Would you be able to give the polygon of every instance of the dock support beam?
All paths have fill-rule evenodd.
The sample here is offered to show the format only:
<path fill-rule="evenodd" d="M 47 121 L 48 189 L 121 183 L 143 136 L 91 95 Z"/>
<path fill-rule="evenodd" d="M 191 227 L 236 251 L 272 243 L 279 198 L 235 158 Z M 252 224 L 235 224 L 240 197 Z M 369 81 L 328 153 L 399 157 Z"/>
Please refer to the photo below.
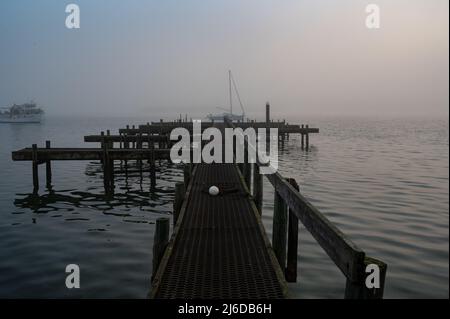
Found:
<path fill-rule="evenodd" d="M 47 189 L 51 189 L 52 175 L 51 165 L 51 161 L 49 160 L 47 161 L 46 162 L 46 185 Z M 46 149 L 50 149 L 51 147 L 51 143 L 50 141 L 46 141 Z"/>
<path fill-rule="evenodd" d="M 151 279 L 152 281 L 156 274 L 160 263 L 164 254 L 165 249 L 169 240 L 170 222 L 169 218 L 163 217 L 165 218 L 158 218 L 156 221 L 156 228 L 154 238 L 153 248 L 152 277 Z"/>
<path fill-rule="evenodd" d="M 39 189 L 38 163 L 37 146 L 36 144 L 32 144 L 32 165 L 33 185 L 33 193 L 37 193 Z"/>

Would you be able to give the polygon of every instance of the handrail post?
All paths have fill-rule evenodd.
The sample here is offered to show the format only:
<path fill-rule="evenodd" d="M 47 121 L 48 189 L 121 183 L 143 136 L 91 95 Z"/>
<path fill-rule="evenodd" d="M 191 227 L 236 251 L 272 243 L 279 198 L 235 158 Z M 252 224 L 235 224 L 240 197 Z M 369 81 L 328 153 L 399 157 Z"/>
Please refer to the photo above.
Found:
<path fill-rule="evenodd" d="M 366 256 L 361 266 L 359 280 L 353 283 L 350 279 L 347 279 L 346 284 L 345 295 L 345 299 L 382 299 L 384 292 L 385 280 L 387 269 L 387 265 L 383 262 L 374 258 L 368 257 Z M 378 287 L 368 288 L 366 281 L 369 281 L 370 284 L 373 278 L 374 281 L 378 281 Z M 375 270 L 370 268 L 371 265 L 374 265 Z"/>
<path fill-rule="evenodd" d="M 282 270 L 285 270 L 286 266 L 286 255 L 287 233 L 287 209 L 286 204 L 275 188 L 274 200 L 273 223 L 272 241 L 272 245 L 279 264 Z"/>
<path fill-rule="evenodd" d="M 262 209 L 263 191 L 263 187 L 262 178 L 258 164 L 259 163 L 255 163 L 254 165 L 253 174 L 253 195 L 256 207 L 261 216 L 262 213 Z"/>
<path fill-rule="evenodd" d="M 298 235 L 299 223 L 298 218 L 293 211 L 289 208 L 288 217 L 288 233 L 287 256 L 287 265 L 285 273 L 285 277 L 288 282 L 297 282 L 297 265 L 298 243 Z M 294 178 L 289 178 L 288 181 L 298 192 L 299 190 L 299 186 Z"/>

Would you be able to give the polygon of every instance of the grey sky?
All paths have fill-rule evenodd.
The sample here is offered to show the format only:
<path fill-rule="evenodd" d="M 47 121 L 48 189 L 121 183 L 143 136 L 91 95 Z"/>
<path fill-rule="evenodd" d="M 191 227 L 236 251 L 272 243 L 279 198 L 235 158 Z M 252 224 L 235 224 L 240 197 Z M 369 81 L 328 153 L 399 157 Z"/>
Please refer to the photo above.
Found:
<path fill-rule="evenodd" d="M 49 114 L 172 117 L 179 113 L 202 116 L 228 105 L 228 69 L 233 70 L 248 116 L 263 116 L 264 101 L 269 100 L 280 116 L 323 115 L 448 115 L 448 60 L 449 56 L 448 33 L 448 0 L 385 0 L 375 1 L 347 0 L 261 0 L 163 1 L 123 0 L 70 1 L 44 0 L 40 1 L 2 0 L 0 4 L 0 107 L 35 99 Z M 365 5 L 376 2 L 381 8 L 381 30 L 370 30 L 365 27 Z M 81 30 L 65 29 L 65 4 L 78 3 L 81 10 Z"/>

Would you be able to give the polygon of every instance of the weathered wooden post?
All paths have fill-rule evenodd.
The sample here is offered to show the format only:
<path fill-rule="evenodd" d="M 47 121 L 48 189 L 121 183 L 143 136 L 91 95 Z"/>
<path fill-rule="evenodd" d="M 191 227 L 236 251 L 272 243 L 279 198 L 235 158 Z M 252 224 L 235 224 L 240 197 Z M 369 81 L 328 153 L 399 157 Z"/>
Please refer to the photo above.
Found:
<path fill-rule="evenodd" d="M 191 176 L 191 172 L 190 163 L 184 163 L 183 169 L 184 183 L 186 189 L 190 181 Z"/>
<path fill-rule="evenodd" d="M 185 185 L 185 184 L 180 182 L 175 184 L 175 196 L 173 204 L 173 224 L 176 225 L 184 198 L 186 190 Z"/>
<path fill-rule="evenodd" d="M 287 257 L 287 266 L 285 272 L 285 277 L 288 282 L 296 282 L 297 278 L 297 265 L 298 243 L 298 235 L 299 223 L 298 218 L 293 211 L 289 208 L 288 219 L 288 234 Z M 288 181 L 298 192 L 299 190 L 299 186 L 294 178 L 289 178 Z"/>
<path fill-rule="evenodd" d="M 260 170 L 258 164 L 256 163 L 254 164 L 253 173 L 253 195 L 256 207 L 261 216 L 262 213 L 262 209 L 263 191 L 262 175 L 260 174 Z"/>
<path fill-rule="evenodd" d="M 286 256 L 287 234 L 287 208 L 286 204 L 276 189 L 275 190 L 274 203 L 272 244 L 273 248 L 279 264 L 282 270 L 285 270 L 286 266 Z"/>
<path fill-rule="evenodd" d="M 352 281 L 349 279 L 347 279 L 345 292 L 345 299 L 382 299 L 384 292 L 385 280 L 387 269 L 387 265 L 383 262 L 374 258 L 368 257 L 366 256 L 363 262 L 360 266 L 360 275 L 358 281 Z M 378 277 L 379 281 L 378 284 L 379 284 L 378 288 L 368 288 L 366 284 L 366 280 L 372 281 L 368 276 L 372 275 L 373 271 L 378 271 L 371 268 L 367 266 L 378 268 L 379 272 Z M 370 270 L 366 274 L 366 269 Z M 374 276 L 374 280 L 376 280 Z"/>
<path fill-rule="evenodd" d="M 304 149 L 304 134 L 302 129 L 301 138 L 301 149 Z M 304 125 L 302 123 L 301 128 L 304 129 Z"/>
<path fill-rule="evenodd" d="M 306 125 L 306 131 L 307 129 L 306 136 L 306 149 L 309 149 L 309 132 L 308 134 L 309 125 Z"/>
<path fill-rule="evenodd" d="M 155 156 L 153 144 L 151 148 L 150 163 L 150 174 L 151 188 L 153 191 L 156 187 L 156 173 Z"/>
<path fill-rule="evenodd" d="M 152 276 L 151 280 L 153 281 L 158 269 L 160 263 L 162 259 L 167 245 L 169 240 L 170 224 L 170 220 L 166 217 L 156 219 L 156 227 L 154 236 L 153 249 L 152 272 Z"/>
<path fill-rule="evenodd" d="M 108 145 L 108 148 L 114 148 L 114 144 L 113 144 L 114 142 L 109 138 L 111 134 L 110 135 L 110 130 L 108 129 L 106 134 L 108 137 L 107 141 Z"/>
<path fill-rule="evenodd" d="M 266 104 L 266 123 L 269 124 L 270 122 L 270 104 L 268 101 Z"/>
<path fill-rule="evenodd" d="M 48 160 L 46 162 L 46 186 L 49 190 L 51 187 L 52 174 L 51 167 L 51 162 L 52 161 Z M 50 149 L 51 148 L 51 144 L 50 141 L 46 141 L 46 149 Z"/>
<path fill-rule="evenodd" d="M 251 186 L 251 164 L 248 157 L 249 157 L 249 150 L 248 152 L 249 143 L 247 139 L 244 142 L 244 173 L 243 171 L 244 180 L 248 189 L 250 190 Z"/>
<path fill-rule="evenodd" d="M 37 193 L 39 189 L 39 185 L 38 166 L 39 165 L 38 161 L 37 144 L 32 144 L 32 166 L 33 186 L 33 193 Z"/>

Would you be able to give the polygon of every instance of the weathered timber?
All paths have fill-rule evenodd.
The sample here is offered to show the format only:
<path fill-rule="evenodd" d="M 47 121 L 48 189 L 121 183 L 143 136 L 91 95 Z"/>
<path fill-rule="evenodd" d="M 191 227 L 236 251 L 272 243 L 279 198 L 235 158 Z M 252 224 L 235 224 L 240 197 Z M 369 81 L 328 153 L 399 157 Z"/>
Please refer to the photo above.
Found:
<path fill-rule="evenodd" d="M 103 150 L 100 148 L 53 148 L 49 149 L 43 148 L 37 148 L 36 150 L 39 161 L 69 160 L 99 160 L 103 159 Z M 170 159 L 170 149 L 108 149 L 109 155 L 111 160 L 145 160 L 150 158 L 152 153 L 154 152 L 154 159 Z M 32 148 L 24 148 L 24 149 L 12 152 L 12 159 L 15 161 L 33 161 L 32 155 L 33 151 Z"/>
<path fill-rule="evenodd" d="M 363 263 L 361 278 L 357 281 L 353 281 L 348 278 L 346 282 L 345 297 L 347 299 L 381 299 L 383 296 L 387 269 L 387 265 L 383 262 L 377 259 L 365 256 Z M 366 267 L 370 265 L 376 265 L 379 270 L 379 287 L 371 289 L 367 288 L 366 281 L 366 277 L 370 274 L 365 272 Z"/>
<path fill-rule="evenodd" d="M 39 179 L 38 164 L 39 166 L 38 160 L 38 156 L 37 145 L 35 144 L 32 145 L 31 154 L 32 166 L 33 186 L 33 192 L 37 192 L 39 189 Z"/>
<path fill-rule="evenodd" d="M 285 273 L 285 277 L 288 282 L 296 282 L 297 278 L 297 269 L 298 241 L 299 233 L 298 235 L 299 227 L 299 223 L 298 218 L 294 212 L 290 209 L 288 209 L 288 236 L 287 259 L 287 264 Z M 294 178 L 289 178 L 288 181 L 293 187 L 297 191 L 299 191 L 299 186 Z"/>
<path fill-rule="evenodd" d="M 49 190 L 51 187 L 52 177 L 51 162 L 52 161 L 48 160 L 46 162 L 46 186 Z M 50 141 L 46 141 L 46 149 L 50 149 L 51 147 L 51 143 Z"/>
<path fill-rule="evenodd" d="M 361 266 L 364 260 L 365 253 L 350 240 L 334 225 L 299 193 L 295 190 L 293 186 L 282 177 L 279 173 L 269 175 L 265 175 L 292 211 L 302 222 L 305 227 L 312 235 L 345 276 L 353 282 L 361 280 Z"/>
<path fill-rule="evenodd" d="M 286 267 L 286 256 L 287 234 L 287 207 L 283 199 L 275 188 L 274 201 L 273 221 L 272 244 L 273 248 L 278 261 L 280 266 L 284 271 Z"/>
<path fill-rule="evenodd" d="M 183 203 L 186 190 L 185 184 L 180 182 L 181 183 L 176 183 L 175 188 L 175 196 L 173 204 L 173 223 L 175 226 L 178 220 L 178 217 L 180 213 L 181 207 Z"/>
<path fill-rule="evenodd" d="M 260 174 L 260 170 L 258 165 L 257 164 L 253 164 L 253 196 L 256 207 L 259 213 L 262 214 L 262 210 L 263 192 L 263 184 L 262 175 Z"/>
<path fill-rule="evenodd" d="M 163 217 L 165 218 L 158 218 L 156 221 L 156 227 L 154 237 L 153 247 L 152 276 L 152 281 L 155 276 L 169 240 L 170 222 L 169 218 Z"/>
<path fill-rule="evenodd" d="M 111 142 L 118 143 L 131 142 L 135 142 L 139 139 L 139 135 L 125 135 L 119 134 L 121 135 L 114 135 L 106 136 L 106 141 Z M 164 142 L 168 140 L 168 136 L 164 135 L 149 135 L 147 136 L 143 139 L 149 142 Z M 99 143 L 103 140 L 101 135 L 86 135 L 88 136 L 84 136 L 84 142 Z"/>

